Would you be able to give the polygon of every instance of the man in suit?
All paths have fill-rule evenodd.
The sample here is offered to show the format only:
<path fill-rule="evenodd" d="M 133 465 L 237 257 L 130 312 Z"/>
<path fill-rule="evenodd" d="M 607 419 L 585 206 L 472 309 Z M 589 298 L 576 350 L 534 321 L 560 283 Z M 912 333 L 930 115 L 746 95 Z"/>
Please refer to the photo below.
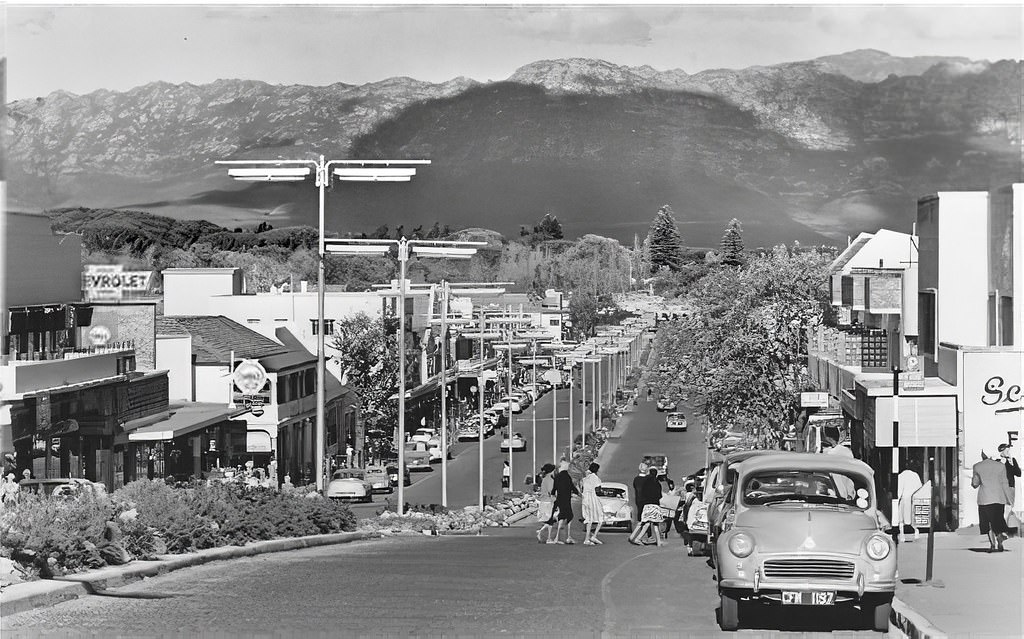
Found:
<path fill-rule="evenodd" d="M 977 498 L 980 529 L 982 533 L 987 535 L 990 543 L 989 552 L 1000 552 L 1004 550 L 1003 541 L 1007 538 L 1009 530 L 1004 517 L 1004 507 L 1013 502 L 1013 493 L 1007 478 L 1007 470 L 1001 462 L 991 458 L 987 458 L 973 465 L 972 486 L 978 489 Z"/>

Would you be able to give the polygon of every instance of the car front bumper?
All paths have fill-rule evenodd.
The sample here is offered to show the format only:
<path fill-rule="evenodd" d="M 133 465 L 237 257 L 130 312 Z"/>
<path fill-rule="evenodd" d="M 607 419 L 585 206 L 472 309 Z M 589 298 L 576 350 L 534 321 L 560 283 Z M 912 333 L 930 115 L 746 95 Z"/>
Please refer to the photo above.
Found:
<path fill-rule="evenodd" d="M 718 546 L 718 584 L 720 588 L 738 592 L 742 597 L 781 601 L 781 592 L 812 592 L 835 591 L 837 603 L 858 601 L 866 594 L 894 593 L 896 585 L 896 571 L 895 552 L 884 560 L 874 561 L 862 556 L 818 554 L 790 554 L 780 555 L 770 554 L 758 556 L 756 552 L 745 558 L 738 558 Z M 766 568 L 766 563 L 779 560 L 786 561 L 806 561 L 808 565 L 817 564 L 846 565 L 848 574 L 844 576 L 811 574 L 812 568 L 805 575 L 780 577 L 772 575 Z"/>

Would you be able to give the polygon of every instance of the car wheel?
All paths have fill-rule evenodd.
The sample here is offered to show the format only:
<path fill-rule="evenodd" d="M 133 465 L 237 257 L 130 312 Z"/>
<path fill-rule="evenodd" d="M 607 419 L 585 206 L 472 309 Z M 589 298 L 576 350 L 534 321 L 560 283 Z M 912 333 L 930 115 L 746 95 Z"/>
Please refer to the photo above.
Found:
<path fill-rule="evenodd" d="M 691 545 L 692 549 L 692 554 L 695 556 L 700 556 L 704 555 L 705 549 L 705 543 L 698 541 L 693 541 Z"/>
<path fill-rule="evenodd" d="M 722 630 L 731 631 L 738 630 L 740 618 L 739 611 L 739 599 L 724 591 L 720 593 L 720 626 Z"/>

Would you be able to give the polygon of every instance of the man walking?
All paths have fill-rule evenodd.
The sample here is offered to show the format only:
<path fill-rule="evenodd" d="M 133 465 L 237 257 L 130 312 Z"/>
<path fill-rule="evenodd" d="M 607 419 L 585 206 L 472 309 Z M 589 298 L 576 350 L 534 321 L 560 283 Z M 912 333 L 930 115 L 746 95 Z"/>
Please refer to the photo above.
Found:
<path fill-rule="evenodd" d="M 647 463 L 641 462 L 639 465 L 638 475 L 634 478 L 632 483 L 635 509 L 636 523 L 638 527 L 641 519 L 641 513 L 643 506 L 641 498 L 642 488 L 646 479 L 648 468 Z"/>
<path fill-rule="evenodd" d="M 1004 518 L 1004 507 L 1013 502 L 1013 493 L 1008 482 L 1006 466 L 994 459 L 987 458 L 973 465 L 972 486 L 978 489 L 977 499 L 980 531 L 988 536 L 990 547 L 989 552 L 1000 552 L 1004 551 L 1003 542 L 1007 537 L 1009 530 Z"/>

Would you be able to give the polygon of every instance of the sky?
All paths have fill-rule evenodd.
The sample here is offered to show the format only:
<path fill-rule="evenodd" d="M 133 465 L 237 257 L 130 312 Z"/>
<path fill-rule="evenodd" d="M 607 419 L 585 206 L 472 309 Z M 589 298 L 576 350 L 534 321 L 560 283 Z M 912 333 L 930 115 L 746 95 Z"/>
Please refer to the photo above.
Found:
<path fill-rule="evenodd" d="M 460 4 L 345 5 L 137 4 L 60 6 L 46 3 L 33 5 L 7 4 L 3 44 L 7 59 L 6 100 L 35 98 L 59 89 L 82 95 L 100 89 L 122 91 L 155 81 L 203 84 L 222 78 L 259 80 L 274 84 L 362 84 L 400 75 L 438 83 L 461 75 L 480 81 L 507 79 L 518 67 L 540 59 L 575 57 L 597 58 L 624 65 L 649 65 L 659 70 L 680 69 L 690 74 L 711 68 L 735 68 L 802 60 L 864 48 L 878 49 L 897 56 L 934 55 L 961 56 L 976 60 L 1022 59 L 1022 5 L 1007 3 L 982 7 L 949 4 L 827 5 L 799 4 L 711 5 L 679 4 L 618 5 Z"/>

